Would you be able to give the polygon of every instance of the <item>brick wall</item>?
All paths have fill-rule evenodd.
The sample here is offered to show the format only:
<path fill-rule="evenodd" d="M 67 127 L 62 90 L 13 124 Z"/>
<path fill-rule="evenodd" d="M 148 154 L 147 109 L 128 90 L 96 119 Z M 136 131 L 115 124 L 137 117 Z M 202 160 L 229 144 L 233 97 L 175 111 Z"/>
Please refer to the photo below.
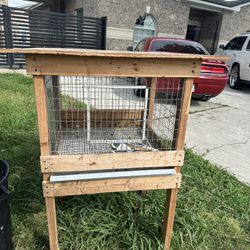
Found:
<path fill-rule="evenodd" d="M 85 16 L 96 17 L 100 17 L 97 12 L 97 5 L 98 5 L 101 0 L 71 0 L 69 1 L 65 1 L 65 5 L 66 13 L 73 14 L 74 14 L 75 9 L 82 8 L 83 8 L 83 15 Z M 97 3 L 98 1 L 98 4 Z"/>
<path fill-rule="evenodd" d="M 66 13 L 74 14 L 75 9 L 83 7 L 83 14 L 86 16 L 91 16 L 96 17 L 107 16 L 107 49 L 126 50 L 127 47 L 132 45 L 133 35 L 133 28 L 137 18 L 145 13 L 147 5 L 151 7 L 150 14 L 154 16 L 157 24 L 157 31 L 159 36 L 176 37 L 185 38 L 190 9 L 189 3 L 185 0 L 139 0 L 141 1 L 129 0 L 71 0 L 66 2 Z M 203 20 L 203 25 L 201 22 L 201 30 L 203 30 L 201 41 L 205 47 L 207 47 L 210 51 L 212 35 L 215 31 L 217 20 L 222 24 L 219 27 L 220 32 L 219 39 L 219 43 L 216 40 L 215 45 L 217 44 L 225 43 L 236 35 L 241 34 L 247 30 L 250 30 L 250 6 L 241 7 L 241 12 L 234 13 L 227 11 L 221 13 L 221 15 L 214 15 L 202 16 Z M 196 20 L 192 20 L 190 24 L 196 22 L 199 18 Z M 207 29 L 207 33 L 203 31 Z"/>
<path fill-rule="evenodd" d="M 111 0 L 102 0 L 98 2 L 98 14 L 101 16 L 108 16 L 108 26 L 124 28 L 133 29 L 136 20 L 139 16 L 144 14 L 146 10 L 146 5 L 151 6 L 150 14 L 154 16 L 156 20 L 158 29 L 159 32 L 166 33 L 181 35 L 186 35 L 186 25 L 188 20 L 189 10 L 189 6 L 180 1 L 168 0 L 156 0 L 152 2 L 152 0 L 139 0 L 141 1 L 129 0 L 125 1 L 117 0 L 109 1 Z M 109 15 L 114 12 L 116 14 Z"/>
<path fill-rule="evenodd" d="M 242 7 L 240 12 L 233 13 L 231 12 L 224 12 L 222 22 L 220 35 L 219 40 L 219 44 L 225 44 L 235 36 L 242 34 L 248 30 L 250 30 L 250 5 Z"/>
<path fill-rule="evenodd" d="M 107 37 L 107 49 L 126 50 L 127 47 L 132 45 L 133 35 L 133 28 L 137 18 L 145 13 L 147 5 L 151 7 L 150 13 L 155 18 L 157 25 L 157 31 L 159 35 L 166 36 L 185 37 L 189 13 L 189 6 L 186 1 L 180 0 L 139 0 L 141 1 L 129 0 L 125 1 L 119 0 L 83 0 L 79 1 L 75 0 L 66 1 L 66 12 L 72 14 L 76 8 L 83 7 L 83 11 L 84 15 L 96 17 L 107 16 L 108 23 L 107 24 L 108 28 Z M 122 39 L 117 39 L 118 35 L 122 37 Z"/>

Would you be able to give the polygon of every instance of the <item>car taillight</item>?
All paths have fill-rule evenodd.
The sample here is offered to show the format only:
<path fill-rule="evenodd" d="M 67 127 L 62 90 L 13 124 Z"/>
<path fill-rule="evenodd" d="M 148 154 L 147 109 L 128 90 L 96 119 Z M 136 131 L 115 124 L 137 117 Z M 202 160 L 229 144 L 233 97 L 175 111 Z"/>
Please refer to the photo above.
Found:
<path fill-rule="evenodd" d="M 206 65 L 202 65 L 201 68 L 201 73 L 206 73 L 221 74 L 225 74 L 227 71 L 228 70 L 224 67 L 210 66 Z"/>

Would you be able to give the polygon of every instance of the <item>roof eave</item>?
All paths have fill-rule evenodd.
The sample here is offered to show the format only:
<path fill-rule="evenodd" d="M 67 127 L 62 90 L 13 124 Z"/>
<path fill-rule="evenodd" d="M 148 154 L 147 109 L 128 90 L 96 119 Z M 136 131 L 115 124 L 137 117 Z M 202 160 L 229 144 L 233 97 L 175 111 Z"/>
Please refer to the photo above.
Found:
<path fill-rule="evenodd" d="M 221 10 L 226 10 L 234 12 L 239 12 L 241 8 L 242 7 L 250 4 L 250 3 L 247 3 L 240 5 L 232 7 L 229 7 L 213 3 L 209 2 L 207 2 L 199 0 L 187 0 L 187 1 L 192 3 L 198 7 L 200 6 L 211 8 L 209 9 L 214 8 Z"/>

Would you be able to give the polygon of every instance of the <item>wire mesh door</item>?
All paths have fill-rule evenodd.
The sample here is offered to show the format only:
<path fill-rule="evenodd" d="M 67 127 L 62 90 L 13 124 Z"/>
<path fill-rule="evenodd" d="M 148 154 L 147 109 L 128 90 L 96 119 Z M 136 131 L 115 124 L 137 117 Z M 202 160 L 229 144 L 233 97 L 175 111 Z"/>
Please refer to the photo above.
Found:
<path fill-rule="evenodd" d="M 91 77 L 69 76 L 61 76 L 53 84 L 53 77 L 47 77 L 46 79 L 48 118 L 52 154 L 66 155 L 77 154 L 102 153 L 128 152 L 141 151 L 157 151 L 174 149 L 175 131 L 178 121 L 178 111 L 181 105 L 182 85 L 180 79 L 174 78 L 155 78 L 155 84 L 153 89 L 152 78 L 108 77 Z"/>

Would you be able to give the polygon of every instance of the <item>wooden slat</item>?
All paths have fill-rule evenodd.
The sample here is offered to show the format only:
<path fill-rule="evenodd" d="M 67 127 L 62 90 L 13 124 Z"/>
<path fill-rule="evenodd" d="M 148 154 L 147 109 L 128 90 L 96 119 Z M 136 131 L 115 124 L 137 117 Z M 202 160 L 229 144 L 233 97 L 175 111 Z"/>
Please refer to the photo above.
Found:
<path fill-rule="evenodd" d="M 131 126 L 136 127 L 142 126 L 143 110 L 135 110 L 123 109 L 119 110 L 103 109 L 102 110 L 94 109 L 95 110 L 90 110 L 91 126 L 96 127 L 94 128 L 100 127 L 104 128 L 109 127 L 127 127 Z M 87 111 L 85 110 L 70 109 L 66 109 L 61 111 L 61 124 L 63 128 L 68 128 L 66 127 L 74 128 L 78 127 L 83 128 L 81 127 L 86 127 L 87 121 Z"/>
<path fill-rule="evenodd" d="M 154 190 L 158 189 L 179 188 L 181 183 L 181 174 L 177 174 L 172 176 L 158 177 L 136 178 L 129 178 L 113 179 L 90 181 L 78 181 L 55 183 L 43 182 L 43 191 L 45 197 L 52 197 L 65 196 L 76 195 L 91 194 L 102 193 L 119 192 L 141 190 Z"/>
<path fill-rule="evenodd" d="M 56 126 L 57 130 L 60 130 L 61 126 L 60 122 L 61 118 L 61 114 L 60 96 L 59 91 L 60 93 L 59 86 L 59 77 L 57 76 L 52 76 L 52 86 L 53 104 L 53 108 L 55 112 L 55 118 Z"/>
<path fill-rule="evenodd" d="M 177 198 L 178 188 L 175 188 L 167 190 L 167 195 L 165 208 L 166 210 L 164 213 L 163 224 L 162 235 L 164 243 L 164 250 L 170 250 L 170 247 L 172 234 L 174 222 L 174 218 L 176 206 Z"/>
<path fill-rule="evenodd" d="M 184 94 L 182 102 L 181 112 L 180 117 L 178 129 L 178 133 L 176 141 L 176 148 L 177 150 L 181 150 L 184 148 L 186 129 L 189 112 L 191 99 L 192 94 L 192 90 L 193 80 L 195 79 L 185 79 L 184 86 Z"/>
<path fill-rule="evenodd" d="M 151 127 L 152 127 L 154 111 L 155 99 L 156 92 L 156 88 L 157 78 L 153 78 L 151 83 L 150 94 L 149 106 L 148 117 L 148 126 Z"/>
<path fill-rule="evenodd" d="M 63 155 L 45 156 L 41 156 L 40 160 L 41 162 L 41 169 L 42 173 L 70 172 L 79 171 L 86 171 L 116 169 L 146 168 L 153 167 L 168 167 L 183 165 L 184 157 L 184 151 L 161 151 L 157 152 L 142 152 L 124 153 L 102 154 L 73 155 Z"/>
<path fill-rule="evenodd" d="M 59 249 L 58 242 L 57 222 L 56 211 L 55 198 L 51 197 L 45 197 L 46 212 L 47 216 L 48 223 L 49 239 L 50 249 L 53 250 L 57 250 Z"/>
<path fill-rule="evenodd" d="M 225 61 L 229 60 L 229 57 L 223 56 L 206 55 L 194 54 L 190 54 L 168 53 L 146 52 L 131 52 L 125 51 L 93 50 L 80 49 L 62 48 L 26 48 L 24 49 L 4 49 L 0 50 L 0 53 L 14 53 L 39 55 L 63 55 L 68 56 L 73 55 L 75 56 L 101 57 L 134 58 L 152 58 L 154 59 L 159 58 L 163 58 L 186 59 L 197 59 L 197 61 L 202 60 L 218 60 Z"/>
<path fill-rule="evenodd" d="M 68 56 L 64 57 L 56 55 L 29 55 L 26 57 L 27 69 L 27 73 L 34 75 L 67 75 L 98 76 L 107 76 L 134 77 L 138 76 L 145 77 L 159 77 L 163 76 L 168 77 L 179 77 L 180 75 L 184 77 L 198 77 L 200 73 L 201 58 L 196 60 L 183 57 L 183 60 L 172 58 L 158 58 L 156 61 L 155 58 L 140 58 L 110 57 Z"/>
<path fill-rule="evenodd" d="M 52 76 L 52 88 L 53 104 L 55 123 L 55 128 L 52 130 L 56 131 L 56 141 L 59 142 L 60 142 L 61 134 L 62 136 L 61 117 L 61 109 L 60 96 L 59 77 L 57 76 Z M 57 150 L 59 146 L 59 143 L 57 145 Z"/>
<path fill-rule="evenodd" d="M 185 137 L 187 122 L 189 111 L 190 104 L 191 100 L 192 90 L 193 79 L 185 79 L 184 82 L 184 86 L 182 100 L 182 104 L 180 109 L 179 118 L 179 122 L 177 125 L 177 136 L 175 146 L 177 150 L 183 150 L 185 141 Z M 173 189 L 171 190 L 167 190 L 166 207 L 166 211 L 164 215 L 164 221 L 162 230 L 162 234 L 164 242 L 164 248 L 165 250 L 169 250 L 171 241 L 175 212 L 178 189 Z M 182 164 L 178 165 L 176 165 L 176 172 L 180 174 Z"/>
<path fill-rule="evenodd" d="M 49 137 L 48 130 L 48 121 L 47 116 L 46 99 L 45 80 L 45 76 L 34 76 L 34 85 L 36 104 L 37 116 L 39 133 L 40 145 L 41 155 L 49 155 L 50 153 Z"/>
<path fill-rule="evenodd" d="M 48 130 L 48 125 L 47 114 L 46 101 L 45 76 L 34 76 L 34 85 L 36 101 L 37 116 L 40 142 L 41 156 L 45 156 L 50 154 L 50 150 Z M 48 223 L 50 249 L 57 250 L 58 248 L 58 243 L 57 222 L 55 202 L 55 198 L 49 198 L 45 198 L 46 211 Z M 46 181 L 49 179 L 49 174 L 43 174 L 43 180 Z"/>

